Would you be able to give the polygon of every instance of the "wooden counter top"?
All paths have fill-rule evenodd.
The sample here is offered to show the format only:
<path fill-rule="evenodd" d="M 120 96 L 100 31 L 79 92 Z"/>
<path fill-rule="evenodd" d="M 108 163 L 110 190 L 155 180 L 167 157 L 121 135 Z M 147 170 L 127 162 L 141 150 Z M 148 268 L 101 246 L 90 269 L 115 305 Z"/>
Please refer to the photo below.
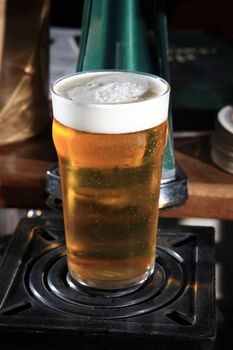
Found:
<path fill-rule="evenodd" d="M 185 204 L 178 208 L 174 208 L 164 211 L 160 216 L 167 217 L 174 217 L 178 218 L 183 217 L 191 217 L 212 218 L 229 220 L 233 220 L 233 176 L 214 165 L 210 157 L 210 136 L 208 135 L 196 137 L 175 139 L 175 156 L 178 163 L 182 168 L 188 177 L 188 189 L 189 197 Z"/>
<path fill-rule="evenodd" d="M 45 179 L 46 171 L 50 169 L 53 164 L 57 162 L 56 152 L 51 137 L 51 126 L 48 130 L 34 138 L 24 142 L 12 145 L 0 147 L 0 207 L 29 208 L 40 208 L 45 206 Z"/>
<path fill-rule="evenodd" d="M 233 175 L 227 173 L 217 168 L 212 162 L 210 158 L 210 152 L 209 135 L 204 136 L 184 138 L 175 138 L 175 153 L 177 162 L 184 170 L 188 178 L 188 184 L 189 198 L 183 206 L 164 210 L 161 214 L 162 217 L 192 217 L 213 218 L 231 220 L 233 219 Z M 28 208 L 43 208 L 45 205 L 45 174 L 57 161 L 56 153 L 53 144 L 51 136 L 51 128 L 41 135 L 25 142 L 9 146 L 1 147 L 0 152 L 0 207 Z"/>

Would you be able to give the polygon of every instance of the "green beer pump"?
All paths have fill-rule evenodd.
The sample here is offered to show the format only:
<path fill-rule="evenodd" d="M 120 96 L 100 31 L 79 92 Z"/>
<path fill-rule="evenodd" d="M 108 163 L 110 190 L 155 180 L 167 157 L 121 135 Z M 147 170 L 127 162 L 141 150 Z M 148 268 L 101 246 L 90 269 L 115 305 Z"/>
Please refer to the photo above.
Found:
<path fill-rule="evenodd" d="M 84 5 L 79 57 L 78 58 L 77 71 L 84 71 L 102 69 L 117 69 L 133 71 L 137 71 L 159 75 L 169 82 L 168 51 L 167 25 L 165 12 L 163 9 L 163 2 L 154 0 L 150 1 L 136 0 L 85 0 Z M 171 112 L 169 112 L 169 130 L 168 141 L 163 161 L 163 165 L 160 198 L 160 208 L 163 208 L 182 204 L 187 197 L 187 185 L 186 178 L 183 172 L 176 163 L 174 155 Z"/>

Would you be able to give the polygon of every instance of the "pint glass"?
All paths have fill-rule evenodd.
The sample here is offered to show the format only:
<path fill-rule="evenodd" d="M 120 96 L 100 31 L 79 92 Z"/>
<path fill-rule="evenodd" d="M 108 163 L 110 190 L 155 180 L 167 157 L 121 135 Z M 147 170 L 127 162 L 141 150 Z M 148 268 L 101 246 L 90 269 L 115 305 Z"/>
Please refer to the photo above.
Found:
<path fill-rule="evenodd" d="M 146 74 L 122 71 L 102 71 L 79 73 L 59 79 L 52 85 L 53 121 L 53 138 L 58 155 L 61 180 L 68 268 L 70 274 L 74 281 L 89 287 L 113 290 L 139 286 L 153 273 L 155 264 L 156 242 L 162 158 L 166 142 L 168 109 L 170 88 L 166 81 L 158 77 Z"/>

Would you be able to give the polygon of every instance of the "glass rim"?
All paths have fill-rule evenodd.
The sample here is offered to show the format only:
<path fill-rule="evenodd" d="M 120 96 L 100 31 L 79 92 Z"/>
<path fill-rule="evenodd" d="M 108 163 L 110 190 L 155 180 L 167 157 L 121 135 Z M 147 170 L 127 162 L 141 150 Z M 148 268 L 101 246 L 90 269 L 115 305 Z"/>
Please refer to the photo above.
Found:
<path fill-rule="evenodd" d="M 90 70 L 77 72 L 66 75 L 59 78 L 54 81 L 50 86 L 50 90 L 53 95 L 67 103 L 71 103 L 73 104 L 94 107 L 99 108 L 97 107 L 106 108 L 119 108 L 131 105 L 142 104 L 147 103 L 150 101 L 156 100 L 170 93 L 171 89 L 170 84 L 163 78 L 157 75 L 145 72 L 125 70 L 111 69 L 99 69 L 95 70 Z M 102 73 L 100 72 L 107 73 L 127 73 L 139 75 L 143 76 L 143 75 L 160 81 L 167 88 L 161 94 L 153 96 L 153 97 L 139 101 L 128 102 L 118 103 L 110 103 L 82 102 L 78 102 L 71 99 L 67 97 L 62 96 L 55 91 L 55 86 L 60 82 L 75 76 L 79 76 L 84 75 L 95 73 Z"/>

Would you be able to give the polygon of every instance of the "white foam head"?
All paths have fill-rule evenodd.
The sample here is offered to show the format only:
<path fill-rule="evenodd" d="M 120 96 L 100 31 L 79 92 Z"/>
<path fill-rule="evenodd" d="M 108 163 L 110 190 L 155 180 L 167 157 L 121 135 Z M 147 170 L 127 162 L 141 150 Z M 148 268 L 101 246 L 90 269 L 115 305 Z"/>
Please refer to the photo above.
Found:
<path fill-rule="evenodd" d="M 97 133 L 103 133 L 114 134 L 135 132 L 152 128 L 162 123 L 167 119 L 168 113 L 169 98 L 170 88 L 167 82 L 159 77 L 147 74 L 122 71 L 110 71 L 104 70 L 78 73 L 62 78 L 55 82 L 52 87 L 52 101 L 54 118 L 63 125 L 82 131 Z"/>

